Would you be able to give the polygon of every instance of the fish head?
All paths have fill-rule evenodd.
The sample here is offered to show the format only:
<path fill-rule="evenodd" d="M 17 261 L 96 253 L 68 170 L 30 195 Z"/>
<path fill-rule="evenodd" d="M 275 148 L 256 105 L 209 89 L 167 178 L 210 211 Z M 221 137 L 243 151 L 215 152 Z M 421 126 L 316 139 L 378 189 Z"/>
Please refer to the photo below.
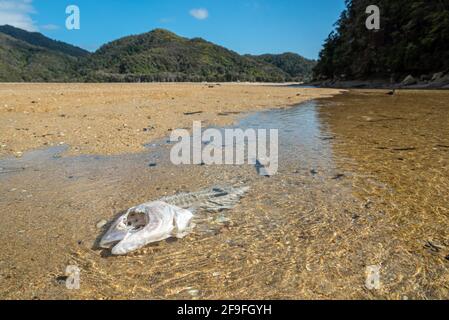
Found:
<path fill-rule="evenodd" d="M 117 243 L 122 241 L 126 239 L 129 235 L 139 231 L 146 226 L 148 222 L 145 213 L 144 213 L 134 208 L 129 210 L 126 214 L 119 217 L 109 229 L 103 237 L 100 242 L 100 247 L 105 248 L 109 248 Z"/>

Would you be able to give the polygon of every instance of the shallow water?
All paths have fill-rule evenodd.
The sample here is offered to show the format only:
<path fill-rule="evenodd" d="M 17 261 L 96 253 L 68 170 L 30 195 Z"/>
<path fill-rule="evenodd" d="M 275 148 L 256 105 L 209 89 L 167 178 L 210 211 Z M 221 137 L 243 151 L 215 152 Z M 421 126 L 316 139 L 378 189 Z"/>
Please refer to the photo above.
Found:
<path fill-rule="evenodd" d="M 148 153 L 108 157 L 102 156 L 60 157 L 65 146 L 30 152 L 20 159 L 0 159 L 0 212 L 2 219 L 0 238 L 5 245 L 0 256 L 0 297 L 5 298 L 49 299 L 62 298 L 155 298 L 159 299 L 236 298 L 267 299 L 354 298 L 375 299 L 449 298 L 448 180 L 449 92 L 401 92 L 392 98 L 381 91 L 355 91 L 339 97 L 306 103 L 297 107 L 274 110 L 249 115 L 234 126 L 240 128 L 279 128 L 280 158 L 278 174 L 270 178 L 259 176 L 253 166 L 173 166 L 168 160 L 170 145 L 162 141 L 150 145 Z M 155 244 L 126 257 L 111 257 L 108 252 L 96 249 L 96 240 L 103 232 L 95 227 L 101 219 L 109 220 L 131 206 L 178 192 L 195 191 L 216 185 L 247 185 L 252 189 L 237 208 L 229 212 L 198 215 L 196 230 L 185 239 Z M 77 265 L 81 271 L 81 290 L 67 290 L 60 280 L 67 265 Z M 365 288 L 366 266 L 381 265 L 381 287 L 378 291 Z"/>

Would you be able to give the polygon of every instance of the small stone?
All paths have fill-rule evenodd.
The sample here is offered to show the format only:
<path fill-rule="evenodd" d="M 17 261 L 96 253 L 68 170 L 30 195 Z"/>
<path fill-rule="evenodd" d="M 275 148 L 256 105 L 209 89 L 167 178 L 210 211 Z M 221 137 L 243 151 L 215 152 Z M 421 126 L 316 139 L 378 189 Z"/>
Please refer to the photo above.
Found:
<path fill-rule="evenodd" d="M 155 163 L 151 163 L 150 162 L 149 167 L 155 167 L 158 165 Z"/>
<path fill-rule="evenodd" d="M 436 73 L 432 76 L 431 81 L 436 81 L 442 78 L 444 74 L 443 72 L 440 72 Z"/>
<path fill-rule="evenodd" d="M 216 220 L 216 222 L 219 224 L 223 224 L 228 223 L 231 221 L 228 218 L 222 215 L 223 216 L 219 216 Z"/>
<path fill-rule="evenodd" d="M 191 289 L 187 291 L 189 295 L 191 295 L 193 297 L 197 297 L 199 294 L 199 290 L 193 289 Z"/>
<path fill-rule="evenodd" d="M 408 76 L 403 80 L 401 84 L 406 86 L 416 84 L 418 81 L 411 75 Z"/>
<path fill-rule="evenodd" d="M 313 169 L 309 172 L 313 175 L 317 175 L 318 173 L 318 171 L 314 169 Z"/>
<path fill-rule="evenodd" d="M 98 229 L 102 229 L 108 222 L 107 221 L 103 219 L 104 220 L 100 220 L 96 225 L 97 230 Z"/>
<path fill-rule="evenodd" d="M 218 277 L 222 274 L 219 272 L 215 272 L 211 274 L 213 275 L 211 276 L 216 277 Z"/>

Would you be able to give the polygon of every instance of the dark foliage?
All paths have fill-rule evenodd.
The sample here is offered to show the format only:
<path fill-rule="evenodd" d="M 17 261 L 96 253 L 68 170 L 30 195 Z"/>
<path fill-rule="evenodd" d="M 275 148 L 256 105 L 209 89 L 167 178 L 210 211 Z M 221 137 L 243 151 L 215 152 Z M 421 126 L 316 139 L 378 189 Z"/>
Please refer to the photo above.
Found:
<path fill-rule="evenodd" d="M 187 39 L 165 30 L 159 29 L 140 35 L 126 37 L 105 45 L 86 60 L 83 73 L 89 81 L 262 81 L 268 81 L 281 82 L 289 79 L 289 75 L 275 66 L 265 62 L 256 60 L 246 56 L 242 56 L 234 52 L 199 38 Z"/>
<path fill-rule="evenodd" d="M 449 1 L 445 0 L 347 0 L 345 9 L 336 25 L 336 29 L 328 37 L 321 52 L 319 61 L 314 70 L 315 79 L 355 79 L 384 78 L 398 80 L 409 74 L 417 76 L 449 71 Z M 365 11 L 369 5 L 377 5 L 381 12 L 381 29 L 377 31 L 370 31 L 366 29 L 365 22 L 368 16 Z"/>
<path fill-rule="evenodd" d="M 75 81 L 77 78 L 76 66 L 77 58 L 56 51 L 52 51 L 45 48 L 32 45 L 4 34 L 0 33 L 0 82 L 62 82 Z"/>
<path fill-rule="evenodd" d="M 292 81 L 307 81 L 311 79 L 313 69 L 316 65 L 316 61 L 307 59 L 297 54 L 293 53 L 284 53 L 279 55 L 271 54 L 266 54 L 258 56 L 250 56 L 259 61 L 271 64 L 277 67 L 285 72 L 290 76 Z"/>
<path fill-rule="evenodd" d="M 89 52 L 85 50 L 78 47 L 67 44 L 63 42 L 50 39 L 46 37 L 40 33 L 34 32 L 30 32 L 17 28 L 7 25 L 3 25 L 5 26 L 0 26 L 0 33 L 5 34 L 34 46 L 41 47 L 75 57 L 81 57 L 89 55 Z"/>

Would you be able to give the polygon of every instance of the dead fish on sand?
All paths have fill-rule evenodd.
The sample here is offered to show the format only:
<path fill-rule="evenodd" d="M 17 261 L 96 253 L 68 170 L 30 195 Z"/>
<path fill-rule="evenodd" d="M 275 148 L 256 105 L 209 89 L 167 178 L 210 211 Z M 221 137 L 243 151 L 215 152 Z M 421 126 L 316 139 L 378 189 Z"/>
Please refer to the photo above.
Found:
<path fill-rule="evenodd" d="M 197 210 L 210 211 L 219 211 L 232 209 L 250 188 L 236 188 L 228 187 L 226 188 L 214 188 L 192 193 L 184 193 L 169 197 L 162 198 L 158 201 L 150 202 L 132 208 L 114 222 L 108 231 L 103 237 L 100 242 L 100 247 L 108 249 L 112 247 L 112 255 L 124 255 L 141 248 L 149 244 L 172 238 L 182 238 L 189 234 L 193 226 L 192 221 L 194 214 Z"/>

